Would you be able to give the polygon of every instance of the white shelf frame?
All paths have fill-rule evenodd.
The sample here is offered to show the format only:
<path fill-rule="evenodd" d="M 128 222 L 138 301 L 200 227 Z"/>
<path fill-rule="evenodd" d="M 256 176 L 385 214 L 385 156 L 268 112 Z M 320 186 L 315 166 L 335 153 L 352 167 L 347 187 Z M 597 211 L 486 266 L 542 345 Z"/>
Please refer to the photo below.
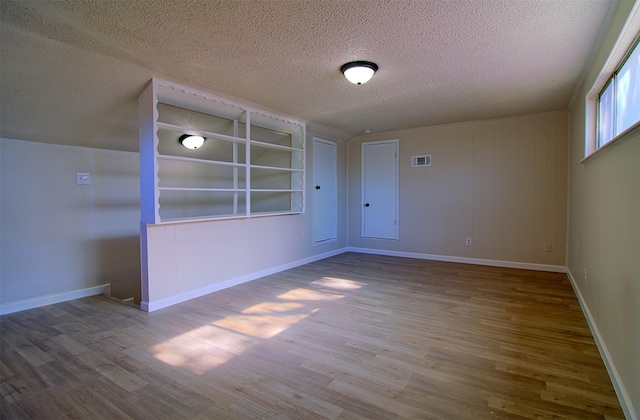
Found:
<path fill-rule="evenodd" d="M 164 129 L 178 133 L 184 134 L 185 130 L 194 135 L 198 135 L 202 136 L 206 138 L 214 138 L 218 140 L 227 141 L 235 143 L 239 143 L 244 144 L 246 141 L 246 139 L 222 134 L 198 129 L 188 128 L 182 127 L 177 125 L 166 123 L 160 122 L 156 122 L 158 129 Z"/>
<path fill-rule="evenodd" d="M 157 187 L 161 191 L 189 191 L 212 192 L 245 192 L 245 189 L 229 188 L 212 188 L 190 187 Z"/>
<path fill-rule="evenodd" d="M 254 165 L 250 165 L 252 169 L 256 169 L 271 170 L 277 171 L 296 172 L 304 172 L 304 170 L 302 169 L 292 168 L 282 167 L 272 166 Z"/>
<path fill-rule="evenodd" d="M 194 158 L 180 156 L 164 155 L 158 155 L 158 160 L 170 160 L 187 162 L 207 164 L 212 165 L 225 166 L 229 166 L 237 168 L 243 168 L 247 165 L 240 163 L 222 161 L 210 160 Z"/>
<path fill-rule="evenodd" d="M 140 129 L 141 201 L 141 222 L 149 224 L 168 224 L 199 221 L 258 217 L 305 213 L 305 201 L 306 127 L 304 123 L 272 114 L 237 103 L 166 81 L 153 78 L 139 97 Z M 161 218 L 160 213 L 160 191 L 222 192 L 233 193 L 233 214 L 171 218 Z M 232 188 L 184 187 L 160 186 L 159 171 L 161 162 L 167 160 L 229 167 L 233 169 Z M 179 134 L 191 134 L 233 143 L 232 162 L 159 154 L 158 147 L 160 142 L 158 134 L 159 130 L 166 130 Z M 158 104 L 164 104 L 230 120 L 234 122 L 234 136 L 190 127 L 185 127 L 160 121 Z M 282 189 L 274 188 L 251 188 L 252 169 L 273 171 L 303 175 L 294 182 L 301 188 Z M 251 212 L 251 193 L 291 193 L 290 210 L 261 212 Z M 291 167 L 283 167 L 251 164 L 251 151 L 252 147 L 280 150 L 291 153 Z M 291 136 L 291 147 L 264 141 L 251 139 L 252 114 L 260 121 L 254 126 Z M 240 192 L 245 194 L 245 211 L 238 213 Z M 238 147 L 245 147 L 245 163 L 238 163 Z M 244 188 L 239 188 L 239 171 L 245 169 Z M 239 124 L 245 124 L 245 137 L 238 137 Z M 294 202 L 299 204 L 300 208 L 294 208 Z M 302 194 L 296 198 L 293 194 Z"/>
<path fill-rule="evenodd" d="M 271 189 L 265 188 L 267 189 L 255 188 L 257 189 L 252 189 L 249 191 L 254 192 L 302 192 L 305 190 L 301 189 Z"/>
<path fill-rule="evenodd" d="M 274 149 L 302 152 L 305 150 L 303 149 L 286 146 L 270 143 L 257 140 L 250 140 L 250 144 L 256 146 Z"/>

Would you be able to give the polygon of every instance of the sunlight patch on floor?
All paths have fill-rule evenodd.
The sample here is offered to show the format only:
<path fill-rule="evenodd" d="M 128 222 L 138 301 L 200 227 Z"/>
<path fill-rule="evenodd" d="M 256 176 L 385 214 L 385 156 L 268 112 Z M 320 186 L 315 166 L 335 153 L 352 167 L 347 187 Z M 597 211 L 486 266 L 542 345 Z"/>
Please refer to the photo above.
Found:
<path fill-rule="evenodd" d="M 322 277 L 324 278 L 311 282 L 312 284 L 335 289 L 346 290 L 356 290 L 361 288 L 367 284 L 355 281 L 346 279 L 329 277 Z"/>
<path fill-rule="evenodd" d="M 286 315 L 240 315 L 228 317 L 214 322 L 214 325 L 229 329 L 235 331 L 252 336 L 262 338 L 271 338 L 285 330 L 291 326 L 307 317 L 310 313 L 302 313 L 304 314 Z"/>
<path fill-rule="evenodd" d="M 152 347 L 151 351 L 157 359 L 169 365 L 183 368 L 195 374 L 200 375 L 211 369 L 221 365 L 242 352 L 256 343 L 255 339 L 242 334 L 209 325 L 205 325 Z"/>
<path fill-rule="evenodd" d="M 229 316 L 192 330 L 152 347 L 151 351 L 157 359 L 172 366 L 183 368 L 195 374 L 200 375 L 229 361 L 264 339 L 272 338 L 319 310 L 319 308 L 309 308 L 307 304 L 296 302 L 264 302 L 243 310 L 241 314 Z"/>
<path fill-rule="evenodd" d="M 200 375 L 225 363 L 265 339 L 272 338 L 321 309 L 312 307 L 314 301 L 342 299 L 346 296 L 337 290 L 347 291 L 360 289 L 367 284 L 351 280 L 327 277 L 311 281 L 312 286 L 324 289 L 324 291 L 304 288 L 292 289 L 278 296 L 272 301 L 261 302 L 242 310 L 240 314 L 232 315 L 219 319 L 153 346 L 150 350 L 157 359 L 169 365 L 185 369 L 195 374 Z"/>
<path fill-rule="evenodd" d="M 243 314 L 258 314 L 276 312 L 287 312 L 287 311 L 299 309 L 304 307 L 304 305 L 300 303 L 288 302 L 264 302 L 253 306 L 242 311 Z"/>
<path fill-rule="evenodd" d="M 344 297 L 344 295 L 333 293 L 327 293 L 309 289 L 301 288 L 297 288 L 278 296 L 279 299 L 288 300 L 318 301 L 319 300 L 333 300 L 340 299 Z"/>

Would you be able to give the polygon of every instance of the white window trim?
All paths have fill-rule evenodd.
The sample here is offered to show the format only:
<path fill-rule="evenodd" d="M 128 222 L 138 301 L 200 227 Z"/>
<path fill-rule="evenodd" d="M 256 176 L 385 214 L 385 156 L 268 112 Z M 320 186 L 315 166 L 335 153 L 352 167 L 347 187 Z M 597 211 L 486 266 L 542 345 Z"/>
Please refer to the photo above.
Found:
<path fill-rule="evenodd" d="M 620 64 L 625 55 L 631 47 L 640 29 L 640 0 L 634 6 L 603 68 L 586 97 L 585 134 L 585 158 L 579 163 L 584 163 L 615 144 L 620 144 L 624 141 L 633 137 L 636 133 L 640 132 L 640 122 L 633 125 L 623 132 L 615 136 L 608 142 L 598 148 L 597 129 L 597 123 L 598 117 L 597 112 L 599 97 L 600 93 L 613 74 Z"/>

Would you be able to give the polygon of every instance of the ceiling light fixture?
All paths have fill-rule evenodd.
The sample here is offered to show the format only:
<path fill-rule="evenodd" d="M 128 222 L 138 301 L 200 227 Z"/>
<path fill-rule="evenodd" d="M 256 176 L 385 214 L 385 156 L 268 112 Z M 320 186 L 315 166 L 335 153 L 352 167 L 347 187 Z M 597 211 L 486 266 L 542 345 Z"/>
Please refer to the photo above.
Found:
<path fill-rule="evenodd" d="M 186 135 L 182 135 L 179 139 L 179 142 L 185 147 L 191 149 L 196 149 L 200 148 L 203 144 L 205 140 L 205 138 L 201 136 L 196 135 L 192 135 L 184 134 Z"/>
<path fill-rule="evenodd" d="M 378 69 L 378 67 L 375 63 L 367 61 L 355 61 L 344 64 L 341 68 L 341 71 L 348 80 L 352 83 L 359 85 L 368 82 L 374 74 Z"/>

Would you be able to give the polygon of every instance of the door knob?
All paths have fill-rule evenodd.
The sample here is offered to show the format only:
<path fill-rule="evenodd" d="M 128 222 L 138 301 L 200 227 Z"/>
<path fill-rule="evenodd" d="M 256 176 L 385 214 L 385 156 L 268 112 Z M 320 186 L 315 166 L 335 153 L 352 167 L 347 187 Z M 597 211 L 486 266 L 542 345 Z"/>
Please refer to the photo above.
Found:
<path fill-rule="evenodd" d="M 369 203 L 365 203 L 364 205 L 365 207 L 369 207 L 371 205 Z"/>
<path fill-rule="evenodd" d="M 316 185 L 315 188 L 317 190 L 321 189 L 322 188 L 318 185 Z"/>

